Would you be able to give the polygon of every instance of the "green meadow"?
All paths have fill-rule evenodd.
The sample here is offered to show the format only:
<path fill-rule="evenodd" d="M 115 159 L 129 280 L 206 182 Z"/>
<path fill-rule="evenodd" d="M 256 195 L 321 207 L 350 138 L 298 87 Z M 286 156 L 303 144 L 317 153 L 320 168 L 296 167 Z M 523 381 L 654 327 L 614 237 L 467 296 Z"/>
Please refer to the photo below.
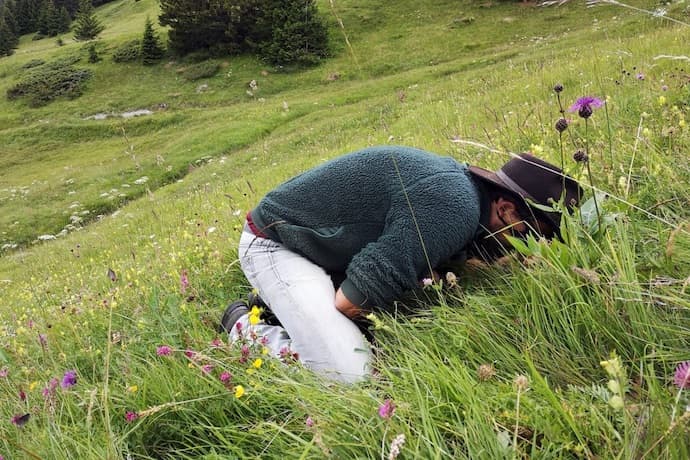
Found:
<path fill-rule="evenodd" d="M 690 359 L 690 127 L 690 4 L 684 1 L 597 2 L 589 9 L 582 0 L 544 8 L 530 2 L 319 0 L 318 5 L 330 28 L 332 56 L 315 68 L 277 69 L 249 56 L 167 58 L 154 66 L 112 62 L 114 50 L 143 33 L 145 18 L 159 15 L 155 0 L 118 0 L 95 10 L 106 28 L 96 42 L 101 61 L 89 64 L 87 46 L 64 34 L 61 41 L 23 36 L 14 55 L 0 59 L 0 458 L 8 459 L 443 458 L 587 458 L 684 459 L 690 457 L 690 384 L 678 379 L 677 367 Z M 582 180 L 591 199 L 582 212 L 568 218 L 563 242 L 528 241 L 500 266 L 468 266 L 456 273 L 458 281 L 423 288 L 401 300 L 402 314 L 377 316 L 372 325 L 377 372 L 365 383 L 347 386 L 322 381 L 298 365 L 265 356 L 260 343 L 249 343 L 249 356 L 214 329 L 226 304 L 250 290 L 239 268 L 236 246 L 246 212 L 270 189 L 301 171 L 346 152 L 377 144 L 408 144 L 491 169 L 500 166 L 514 152 L 533 151 Z M 92 73 L 81 96 L 34 107 L 25 99 L 8 100 L 4 94 L 30 72 L 27 62 L 69 59 Z M 581 96 L 596 96 L 607 102 L 586 121 L 566 109 Z M 554 127 L 562 107 L 570 124 L 561 136 Z M 588 165 L 572 160 L 577 149 L 587 150 Z M 196 79 L 200 67 L 218 69 L 214 74 Z M 149 114 L 124 118 L 121 114 L 141 110 Z"/>

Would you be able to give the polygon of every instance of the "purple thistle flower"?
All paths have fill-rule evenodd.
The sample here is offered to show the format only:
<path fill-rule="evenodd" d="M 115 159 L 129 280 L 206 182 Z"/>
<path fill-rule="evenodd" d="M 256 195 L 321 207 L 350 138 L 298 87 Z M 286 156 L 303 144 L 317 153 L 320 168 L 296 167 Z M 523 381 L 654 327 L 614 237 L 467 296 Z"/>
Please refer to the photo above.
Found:
<path fill-rule="evenodd" d="M 232 378 L 233 377 L 231 373 L 227 371 L 223 371 L 220 375 L 220 377 L 219 378 L 222 383 L 226 383 L 230 381 Z"/>
<path fill-rule="evenodd" d="M 208 374 L 211 373 L 214 368 L 214 365 L 210 364 L 206 364 L 201 367 L 201 369 L 204 374 Z"/>
<path fill-rule="evenodd" d="M 604 101 L 598 98 L 591 96 L 586 96 L 578 99 L 574 104 L 570 106 L 569 111 L 572 112 L 578 112 L 578 115 L 583 118 L 589 118 L 592 113 L 594 108 L 599 108 L 604 105 Z"/>
<path fill-rule="evenodd" d="M 26 413 L 26 414 L 19 415 L 21 414 L 14 415 L 11 419 L 11 423 L 17 426 L 17 427 L 21 427 L 26 424 L 29 420 L 30 416 L 30 413 Z"/>
<path fill-rule="evenodd" d="M 139 418 L 139 415 L 135 412 L 131 411 L 127 411 L 125 417 L 126 421 L 129 423 L 133 422 L 134 421 Z"/>
<path fill-rule="evenodd" d="M 390 399 L 386 399 L 383 404 L 379 407 L 378 412 L 379 416 L 384 419 L 390 419 L 395 411 L 395 406 L 394 402 Z"/>
<path fill-rule="evenodd" d="M 686 388 L 690 388 L 690 361 L 686 361 L 679 364 L 678 365 L 675 371 L 674 378 L 674 384 L 680 389 Z"/>
<path fill-rule="evenodd" d="M 75 370 L 69 370 L 67 371 L 66 371 L 62 379 L 61 385 L 63 389 L 67 389 L 77 384 L 77 375 Z"/>
<path fill-rule="evenodd" d="M 167 345 L 160 345 L 162 346 L 158 346 L 156 352 L 158 356 L 167 356 L 171 355 L 172 351 L 171 347 Z"/>

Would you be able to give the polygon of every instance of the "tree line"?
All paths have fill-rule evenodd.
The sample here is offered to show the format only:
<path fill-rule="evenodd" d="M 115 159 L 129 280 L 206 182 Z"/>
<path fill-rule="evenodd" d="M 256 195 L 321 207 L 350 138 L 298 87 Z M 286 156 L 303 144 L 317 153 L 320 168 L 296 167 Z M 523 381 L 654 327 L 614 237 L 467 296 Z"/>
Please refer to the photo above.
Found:
<path fill-rule="evenodd" d="M 11 55 L 18 44 L 19 37 L 26 34 L 35 33 L 34 39 L 53 37 L 69 31 L 73 21 L 76 21 L 75 30 L 75 39 L 80 40 L 94 38 L 102 29 L 102 25 L 93 36 L 89 29 L 94 29 L 95 18 L 93 14 L 93 7 L 104 4 L 111 0 L 0 0 L 0 56 Z"/>

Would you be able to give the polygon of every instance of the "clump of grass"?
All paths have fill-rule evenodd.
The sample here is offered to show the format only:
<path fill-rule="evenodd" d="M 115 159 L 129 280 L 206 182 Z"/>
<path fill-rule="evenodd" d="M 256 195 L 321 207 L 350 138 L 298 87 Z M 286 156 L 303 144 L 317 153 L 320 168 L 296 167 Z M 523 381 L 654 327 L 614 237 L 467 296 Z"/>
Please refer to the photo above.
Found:
<path fill-rule="evenodd" d="M 206 61 L 194 64 L 185 67 L 181 72 L 182 76 L 189 81 L 195 81 L 204 78 L 208 78 L 214 76 L 219 70 L 220 66 L 217 62 L 211 61 Z"/>

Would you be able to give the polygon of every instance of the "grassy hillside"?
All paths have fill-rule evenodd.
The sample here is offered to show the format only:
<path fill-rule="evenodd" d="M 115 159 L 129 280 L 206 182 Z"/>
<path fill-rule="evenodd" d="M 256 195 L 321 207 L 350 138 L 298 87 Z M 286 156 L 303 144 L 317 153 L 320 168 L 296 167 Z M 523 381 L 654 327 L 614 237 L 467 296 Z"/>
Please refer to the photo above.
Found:
<path fill-rule="evenodd" d="M 193 60 L 167 60 L 155 67 L 112 63 L 112 50 L 142 33 L 145 17 L 157 15 L 155 1 L 116 1 L 96 11 L 107 27 L 98 45 L 104 61 L 88 65 L 84 46 L 64 36 L 65 46 L 24 36 L 15 55 L 0 60 L 0 95 L 17 82 L 29 60 L 83 55 L 77 66 L 94 71 L 82 97 L 36 108 L 0 97 L 0 245 L 8 245 L 0 258 L 0 454 L 6 458 L 386 458 L 395 435 L 407 436 L 400 458 L 629 458 L 688 458 L 688 393 L 672 385 L 676 364 L 690 358 L 688 263 L 688 112 L 690 72 L 686 46 L 690 28 L 624 8 L 571 2 L 556 9 L 519 3 L 342 1 L 318 3 L 330 26 L 336 55 L 318 67 L 295 73 L 279 72 L 249 57 L 217 58 L 218 73 L 193 82 L 184 78 Z M 560 140 L 553 126 L 560 113 L 553 85 L 561 82 L 565 106 L 584 94 L 608 99 L 586 126 L 575 114 L 563 138 L 565 168 L 589 184 L 590 176 L 570 156 L 588 140 L 594 185 L 614 196 L 603 205 L 607 216 L 619 216 L 604 233 L 582 225 L 579 216 L 571 222 L 568 245 L 533 244 L 506 267 L 465 271 L 459 288 L 421 292 L 424 307 L 415 318 L 381 318 L 382 327 L 376 331 L 379 374 L 366 384 L 350 387 L 327 385 L 295 366 L 284 366 L 255 349 L 246 365 L 237 346 L 227 344 L 213 329 L 225 303 L 247 292 L 235 249 L 244 213 L 269 189 L 298 172 L 349 150 L 381 143 L 413 145 L 492 168 L 506 161 L 508 152 L 531 150 L 560 165 Z M 86 119 L 93 114 L 148 109 L 154 114 L 135 118 Z M 75 369 L 78 383 L 64 389 L 49 382 Z M 84 219 L 55 241 L 35 242 L 39 235 L 57 235 L 74 217 Z M 690 23 L 685 3 L 669 5 L 668 14 Z M 387 398 L 396 406 L 392 418 L 380 418 L 376 411 Z M 20 428 L 10 419 L 30 413 L 29 421 Z M 156 355 L 162 344 L 174 349 L 171 356 Z M 654 10 L 655 2 L 633 2 L 636 6 Z M 248 96 L 249 81 L 256 80 L 259 90 Z M 220 380 L 223 371 L 234 374 L 230 382 Z M 181 286 L 183 270 L 190 286 Z"/>

